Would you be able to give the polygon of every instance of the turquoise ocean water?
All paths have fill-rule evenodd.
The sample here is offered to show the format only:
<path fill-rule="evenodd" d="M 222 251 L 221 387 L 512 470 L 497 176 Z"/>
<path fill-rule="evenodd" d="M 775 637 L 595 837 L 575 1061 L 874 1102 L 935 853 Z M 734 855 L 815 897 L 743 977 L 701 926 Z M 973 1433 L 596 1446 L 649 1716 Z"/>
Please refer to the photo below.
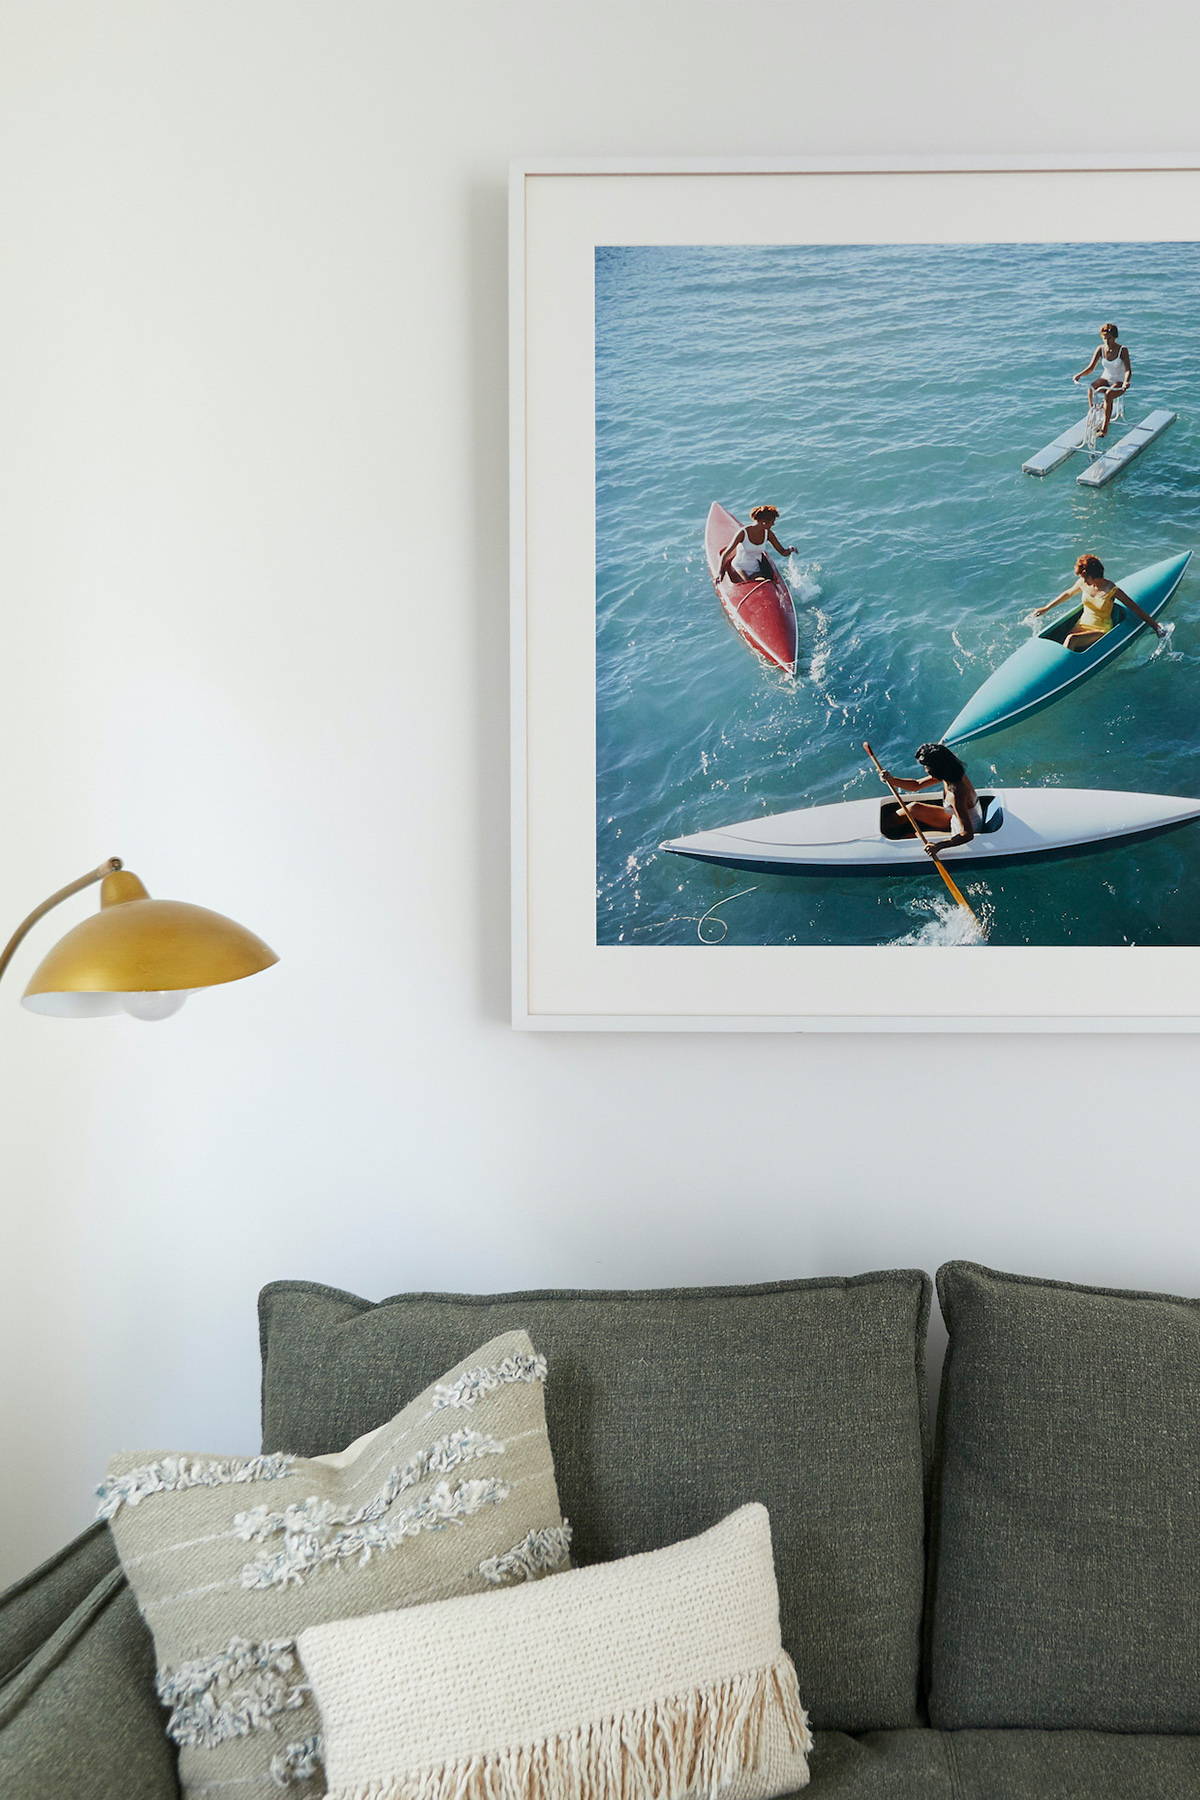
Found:
<path fill-rule="evenodd" d="M 698 918 L 724 900 L 703 931 L 738 945 L 958 943 L 961 928 L 933 870 L 887 878 L 766 877 L 661 854 L 659 840 L 769 812 L 883 793 L 860 748 L 867 737 L 888 766 L 913 775 L 912 749 L 938 736 L 979 683 L 1030 634 L 1025 615 L 1069 584 L 1076 555 L 1094 549 L 1114 578 L 1200 543 L 1200 244 L 622 248 L 597 251 L 597 933 L 600 944 L 696 944 Z M 1145 632 L 1113 666 L 1029 721 L 964 748 L 977 786 L 1061 785 L 1200 795 L 1200 555 L 1165 612 L 1166 644 Z M 1017 945 L 1200 944 L 1200 824 L 1156 840 L 1063 862 L 963 875 L 994 944 Z M 800 620 L 800 673 L 795 683 L 767 669 L 728 625 L 708 579 L 701 536 L 714 498 L 740 518 L 758 501 L 780 506 L 779 540 L 798 549 L 785 568 Z M 1043 480 L 1021 474 L 1020 463 L 1082 415 L 1085 385 L 1070 385 L 1111 317 L 1134 359 L 1134 384 L 1110 442 L 1156 405 L 1178 411 L 1178 421 L 1115 480 L 1096 492 L 1078 487 L 1079 454 Z"/>

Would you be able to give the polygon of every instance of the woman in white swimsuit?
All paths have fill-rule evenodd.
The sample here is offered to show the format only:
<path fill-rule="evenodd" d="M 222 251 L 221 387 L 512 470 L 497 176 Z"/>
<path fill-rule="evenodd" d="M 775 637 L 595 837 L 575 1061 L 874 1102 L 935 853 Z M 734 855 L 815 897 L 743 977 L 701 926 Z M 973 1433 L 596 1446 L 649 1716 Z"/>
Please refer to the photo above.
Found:
<path fill-rule="evenodd" d="M 1075 375 L 1072 380 L 1077 383 L 1098 367 L 1099 371 L 1089 388 L 1090 404 L 1097 407 L 1103 398 L 1103 420 L 1096 437 L 1105 437 L 1109 427 L 1113 405 L 1117 397 L 1128 391 L 1132 377 L 1131 361 L 1127 347 L 1119 343 L 1117 326 L 1109 321 L 1100 327 L 1100 344 L 1086 368 Z"/>
<path fill-rule="evenodd" d="M 768 572 L 765 566 L 768 546 L 772 547 L 782 556 L 794 555 L 794 547 L 786 548 L 778 542 L 773 529 L 779 515 L 778 509 L 770 505 L 756 505 L 750 509 L 750 524 L 740 530 L 723 552 L 717 578 L 718 582 L 728 574 L 737 583 L 759 579 Z"/>
<path fill-rule="evenodd" d="M 936 859 L 943 850 L 970 843 L 982 825 L 982 811 L 977 793 L 960 760 L 944 743 L 926 743 L 916 750 L 915 759 L 926 771 L 925 777 L 916 779 L 897 776 L 885 771 L 886 778 L 897 790 L 914 792 L 942 786 L 942 803 L 916 802 L 908 809 L 923 827 L 939 831 L 949 831 L 952 835 L 943 841 L 927 846 L 928 853 Z"/>

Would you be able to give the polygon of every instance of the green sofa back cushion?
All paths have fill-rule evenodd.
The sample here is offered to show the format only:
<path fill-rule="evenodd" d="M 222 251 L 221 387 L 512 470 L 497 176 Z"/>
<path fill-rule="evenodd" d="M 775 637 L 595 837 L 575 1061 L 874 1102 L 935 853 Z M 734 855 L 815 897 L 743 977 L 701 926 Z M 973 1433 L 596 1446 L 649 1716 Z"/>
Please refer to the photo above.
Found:
<path fill-rule="evenodd" d="M 938 1291 L 949 1332 L 935 1460 L 929 1631 L 931 1722 L 942 1727 L 1084 1728 L 1114 1732 L 1195 1733 L 1200 1725 L 1200 1302 L 1020 1277 L 953 1262 L 938 1273 Z"/>
<path fill-rule="evenodd" d="M 931 1284 L 919 1271 L 748 1287 L 636 1292 L 547 1292 L 494 1296 L 403 1294 L 377 1304 L 306 1281 L 274 1283 L 261 1293 L 264 1448 L 319 1455 L 372 1428 L 483 1337 L 522 1326 L 549 1360 L 546 1411 L 563 1511 L 574 1527 L 573 1556 L 584 1564 L 655 1549 L 700 1532 L 746 1501 L 763 1501 L 771 1514 L 785 1645 L 797 1663 L 802 1693 L 816 1725 L 843 1730 L 901 1727 L 917 1720 L 923 1572 L 924 1343 Z"/>

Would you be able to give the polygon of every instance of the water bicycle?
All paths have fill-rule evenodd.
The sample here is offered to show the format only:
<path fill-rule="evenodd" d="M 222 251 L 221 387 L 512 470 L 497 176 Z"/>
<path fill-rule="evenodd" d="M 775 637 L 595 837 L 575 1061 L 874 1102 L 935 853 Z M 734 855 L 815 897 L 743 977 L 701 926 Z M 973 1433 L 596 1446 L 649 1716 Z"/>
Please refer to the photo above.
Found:
<path fill-rule="evenodd" d="M 1085 452 L 1089 459 L 1088 467 L 1077 476 L 1077 484 L 1095 488 L 1101 487 L 1119 473 L 1176 420 L 1177 413 L 1164 409 L 1153 409 L 1137 424 L 1114 442 L 1098 436 L 1103 425 L 1104 400 L 1102 393 L 1090 398 L 1085 415 L 1021 465 L 1024 473 L 1039 476 L 1049 475 L 1077 451 Z M 1118 396 L 1113 405 L 1109 426 L 1124 418 L 1124 396 Z"/>

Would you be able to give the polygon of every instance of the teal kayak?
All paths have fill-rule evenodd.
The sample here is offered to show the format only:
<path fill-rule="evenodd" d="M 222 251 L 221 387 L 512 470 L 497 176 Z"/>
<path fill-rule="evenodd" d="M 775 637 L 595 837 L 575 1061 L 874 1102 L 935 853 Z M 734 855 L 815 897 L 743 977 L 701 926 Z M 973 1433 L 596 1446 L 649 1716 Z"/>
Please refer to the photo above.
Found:
<path fill-rule="evenodd" d="M 1020 647 L 978 689 L 946 730 L 943 742 L 959 745 L 1008 727 L 1042 709 L 1111 663 L 1145 627 L 1142 621 L 1118 603 L 1114 606 L 1114 626 L 1086 651 L 1066 650 L 1062 641 L 1082 613 L 1082 605 L 1074 607 Z M 1152 618 L 1167 605 L 1191 560 L 1191 551 L 1147 566 L 1117 585 Z"/>

